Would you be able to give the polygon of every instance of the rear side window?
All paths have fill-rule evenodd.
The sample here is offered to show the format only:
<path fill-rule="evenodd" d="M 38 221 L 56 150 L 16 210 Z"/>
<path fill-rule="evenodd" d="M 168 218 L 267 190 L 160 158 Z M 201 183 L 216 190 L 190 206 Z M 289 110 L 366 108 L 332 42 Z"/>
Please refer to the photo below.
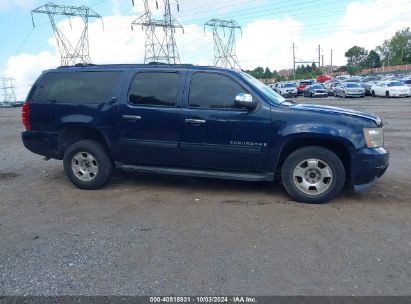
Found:
<path fill-rule="evenodd" d="M 238 83 L 227 77 L 222 75 L 210 73 L 203 73 L 199 72 L 192 76 L 189 99 L 189 107 L 206 108 L 238 108 L 235 104 L 235 97 L 240 93 L 247 93 Z"/>
<path fill-rule="evenodd" d="M 135 75 L 132 81 L 129 91 L 129 101 L 131 104 L 138 105 L 165 106 L 170 106 L 172 107 L 176 105 L 178 86 L 180 78 L 180 73 L 164 72 L 142 72 Z"/>
<path fill-rule="evenodd" d="M 45 74 L 37 85 L 30 101 L 39 103 L 44 102 L 75 103 L 85 104 L 92 103 L 101 103 L 110 101 L 113 95 L 114 87 L 118 81 L 122 72 L 116 71 L 107 71 L 102 72 L 72 72 L 50 73 Z"/>

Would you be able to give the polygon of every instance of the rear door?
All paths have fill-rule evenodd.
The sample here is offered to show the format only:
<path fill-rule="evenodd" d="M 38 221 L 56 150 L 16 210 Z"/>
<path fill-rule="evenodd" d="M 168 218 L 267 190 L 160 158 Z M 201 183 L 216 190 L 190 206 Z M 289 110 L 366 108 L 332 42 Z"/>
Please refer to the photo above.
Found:
<path fill-rule="evenodd" d="M 187 77 L 186 92 L 184 98 L 184 107 L 182 111 L 183 130 L 180 143 L 182 156 L 185 166 L 208 169 L 214 169 L 234 171 L 238 170 L 245 171 L 265 171 L 268 152 L 268 145 L 270 138 L 270 132 L 271 118 L 270 107 L 261 103 L 256 109 L 250 112 L 243 108 L 239 108 L 234 104 L 235 96 L 240 93 L 249 93 L 244 82 L 232 76 L 212 71 L 189 72 Z"/>
<path fill-rule="evenodd" d="M 120 105 L 119 116 L 120 121 L 119 126 L 120 130 L 119 143 L 119 153 L 117 158 L 121 161 L 126 163 L 177 166 L 181 160 L 179 150 L 179 139 L 180 133 L 183 123 L 181 119 L 181 103 L 186 72 L 186 69 L 157 69 L 142 70 L 130 74 L 130 84 Z"/>

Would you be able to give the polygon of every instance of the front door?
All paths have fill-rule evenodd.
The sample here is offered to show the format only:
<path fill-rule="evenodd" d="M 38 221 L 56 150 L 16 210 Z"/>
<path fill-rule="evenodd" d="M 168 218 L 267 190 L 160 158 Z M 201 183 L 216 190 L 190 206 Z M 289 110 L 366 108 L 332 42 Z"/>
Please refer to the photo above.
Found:
<path fill-rule="evenodd" d="M 271 118 L 270 107 L 260 103 L 254 111 L 248 111 L 235 105 L 235 96 L 240 93 L 249 93 L 247 89 L 242 85 L 240 80 L 219 73 L 204 71 L 191 74 L 191 81 L 187 81 L 187 91 L 184 97 L 184 107 L 182 111 L 183 129 L 181 137 L 181 151 L 184 164 L 191 167 L 222 170 L 261 171 L 266 170 L 270 132 Z"/>
<path fill-rule="evenodd" d="M 140 71 L 131 76 L 131 83 L 127 95 L 126 100 L 120 103 L 119 117 L 120 121 L 119 152 L 117 158 L 126 163 L 175 166 L 179 164 L 181 160 L 179 150 L 179 138 L 182 125 L 181 116 L 181 103 L 186 71 L 187 70 L 169 70 L 161 69 L 161 71 L 145 70 Z"/>

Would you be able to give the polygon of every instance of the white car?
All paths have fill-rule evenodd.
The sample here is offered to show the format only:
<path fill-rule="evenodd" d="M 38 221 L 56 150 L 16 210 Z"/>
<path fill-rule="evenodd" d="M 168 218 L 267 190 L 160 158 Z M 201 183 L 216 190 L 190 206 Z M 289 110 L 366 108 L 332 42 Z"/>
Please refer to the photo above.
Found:
<path fill-rule="evenodd" d="M 298 96 L 298 92 L 296 87 L 294 83 L 280 83 L 277 92 L 284 97 L 296 97 Z"/>
<path fill-rule="evenodd" d="M 394 97 L 407 97 L 411 96 L 411 88 L 405 85 L 403 82 L 399 81 L 384 81 L 374 84 L 371 88 L 371 95 L 375 97 L 375 96 Z"/>

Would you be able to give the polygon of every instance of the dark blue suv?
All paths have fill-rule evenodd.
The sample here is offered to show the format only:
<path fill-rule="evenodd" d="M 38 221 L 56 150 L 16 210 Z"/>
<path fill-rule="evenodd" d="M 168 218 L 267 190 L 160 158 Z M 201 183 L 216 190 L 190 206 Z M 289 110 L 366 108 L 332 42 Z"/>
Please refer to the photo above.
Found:
<path fill-rule="evenodd" d="M 257 80 L 240 71 L 211 67 L 202 67 L 187 65 L 114 65 L 62 67 L 44 72 L 34 84 L 23 107 L 22 117 L 26 130 L 22 134 L 24 145 L 31 151 L 49 158 L 62 159 L 66 175 L 78 187 L 84 189 L 96 189 L 105 185 L 109 180 L 114 168 L 130 171 L 171 174 L 252 181 L 267 181 L 280 180 L 289 194 L 298 201 L 312 203 L 323 203 L 337 196 L 345 184 L 354 186 L 356 190 L 365 189 L 385 173 L 389 160 L 388 152 L 383 146 L 383 132 L 381 119 L 373 114 L 322 106 L 297 104 L 285 99 Z"/>

